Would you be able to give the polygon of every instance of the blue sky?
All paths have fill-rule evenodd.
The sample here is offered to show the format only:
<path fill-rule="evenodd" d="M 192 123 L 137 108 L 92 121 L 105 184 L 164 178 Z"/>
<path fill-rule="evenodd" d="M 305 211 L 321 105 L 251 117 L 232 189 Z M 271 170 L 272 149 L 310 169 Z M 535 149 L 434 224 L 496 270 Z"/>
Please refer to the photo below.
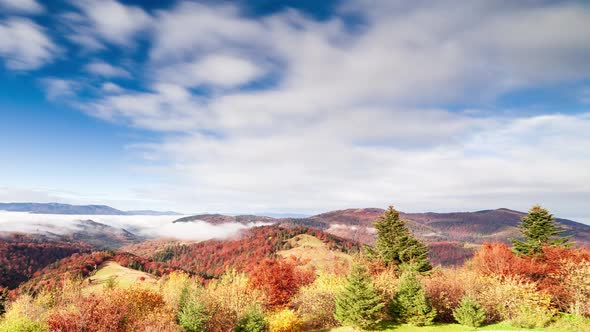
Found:
<path fill-rule="evenodd" d="M 394 0 L 284 1 L 72 1 L 0 0 L 0 201 L 56 201 L 82 204 L 102 203 L 125 209 L 173 209 L 188 212 L 260 213 L 265 212 L 312 213 L 341 208 L 395 205 L 405 211 L 442 211 L 473 210 L 503 207 L 524 210 L 534 204 L 543 204 L 558 215 L 590 223 L 590 70 L 590 6 L 585 1 L 398 1 Z"/>

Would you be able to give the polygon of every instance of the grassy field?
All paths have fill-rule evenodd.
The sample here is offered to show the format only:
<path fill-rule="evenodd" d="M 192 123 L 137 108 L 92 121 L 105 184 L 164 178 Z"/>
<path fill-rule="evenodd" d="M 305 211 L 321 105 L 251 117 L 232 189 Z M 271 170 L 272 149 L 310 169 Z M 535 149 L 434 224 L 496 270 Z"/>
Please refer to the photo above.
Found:
<path fill-rule="evenodd" d="M 418 327 L 406 324 L 398 325 L 391 323 L 383 323 L 376 331 L 390 332 L 388 331 L 397 332 L 451 332 L 474 331 L 534 331 L 557 332 L 567 332 L 566 330 L 550 329 L 546 328 L 542 329 L 527 329 L 517 328 L 504 324 L 497 324 L 489 325 L 475 329 L 457 324 L 443 324 L 424 327 Z M 360 331 L 349 327 L 340 327 L 336 328 L 323 330 L 320 332 L 356 332 Z"/>
<path fill-rule="evenodd" d="M 86 283 L 85 292 L 99 291 L 103 289 L 106 285 L 111 284 L 120 287 L 130 287 L 133 285 L 138 285 L 151 287 L 155 287 L 157 285 L 158 279 L 152 275 L 147 273 L 127 268 L 122 266 L 115 262 L 110 261 L 103 264 L 95 274 L 86 279 L 85 285 Z"/>
<path fill-rule="evenodd" d="M 294 237 L 288 241 L 293 248 L 276 252 L 284 258 L 294 256 L 303 261 L 309 261 L 306 265 L 311 266 L 321 271 L 336 271 L 340 266 L 349 266 L 353 258 L 349 255 L 338 251 L 333 251 L 328 248 L 327 245 L 317 238 L 306 234 L 302 234 Z"/>

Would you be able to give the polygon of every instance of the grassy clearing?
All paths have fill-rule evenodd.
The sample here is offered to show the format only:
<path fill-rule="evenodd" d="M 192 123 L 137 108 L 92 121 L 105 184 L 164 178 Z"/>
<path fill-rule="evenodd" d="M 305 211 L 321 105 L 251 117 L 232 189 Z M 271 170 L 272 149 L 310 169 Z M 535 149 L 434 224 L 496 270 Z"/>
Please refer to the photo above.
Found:
<path fill-rule="evenodd" d="M 566 330 L 552 329 L 547 328 L 539 329 L 525 329 L 513 327 L 504 323 L 494 324 L 481 327 L 476 329 L 456 324 L 439 324 L 431 326 L 419 327 L 406 324 L 398 325 L 388 322 L 381 324 L 379 328 L 374 331 L 380 331 L 387 332 L 391 331 L 400 332 L 451 332 L 474 331 L 533 331 L 556 332 L 566 332 Z M 319 332 L 356 332 L 360 331 L 350 327 L 337 327 L 339 328 L 327 329 Z"/>
<path fill-rule="evenodd" d="M 85 282 L 86 286 L 84 292 L 101 291 L 106 286 L 110 284 L 120 287 L 127 288 L 136 285 L 151 287 L 156 287 L 158 280 L 156 277 L 150 274 L 124 267 L 115 262 L 109 261 L 101 266 L 96 273 L 86 279 Z"/>
<path fill-rule="evenodd" d="M 292 247 L 291 249 L 279 251 L 278 254 L 285 258 L 294 256 L 304 262 L 309 262 L 305 265 L 313 267 L 321 271 L 334 271 L 343 266 L 349 266 L 352 260 L 351 256 L 345 253 L 330 250 L 321 240 L 313 236 L 305 234 L 301 234 L 290 239 L 289 242 Z"/>

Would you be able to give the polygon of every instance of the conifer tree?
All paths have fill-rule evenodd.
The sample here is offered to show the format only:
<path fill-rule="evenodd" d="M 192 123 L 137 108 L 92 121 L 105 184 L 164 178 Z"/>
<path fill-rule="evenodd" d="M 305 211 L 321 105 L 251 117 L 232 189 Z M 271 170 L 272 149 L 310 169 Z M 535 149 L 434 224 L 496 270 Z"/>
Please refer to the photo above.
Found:
<path fill-rule="evenodd" d="M 374 289 L 366 269 L 362 264 L 355 263 L 349 276 L 344 290 L 336 299 L 336 303 L 335 318 L 343 325 L 348 325 L 363 329 L 371 328 L 380 322 L 380 314 L 384 304 L 379 296 Z"/>
<path fill-rule="evenodd" d="M 459 324 L 467 326 L 476 328 L 480 326 L 485 321 L 486 317 L 486 311 L 479 304 L 476 300 L 468 296 L 462 298 L 459 306 L 453 312 L 453 316 Z"/>
<path fill-rule="evenodd" d="M 548 211 L 540 206 L 536 205 L 529 210 L 527 215 L 523 217 L 519 227 L 523 240 L 512 239 L 514 250 L 517 254 L 532 255 L 542 254 L 543 246 L 568 246 L 569 238 L 560 236 L 564 231 L 555 223 L 554 218 Z"/>
<path fill-rule="evenodd" d="M 400 278 L 400 283 L 398 287 L 398 292 L 389 307 L 389 312 L 392 317 L 398 321 L 405 322 L 418 326 L 431 325 L 436 315 L 436 311 L 429 303 L 426 293 L 418 279 L 418 274 L 415 269 L 408 268 L 404 271 Z"/>
<path fill-rule="evenodd" d="M 393 265 L 398 266 L 402 265 L 413 266 L 420 272 L 426 272 L 432 268 L 428 259 L 428 247 L 412 235 L 405 222 L 400 219 L 399 213 L 391 206 L 375 221 L 374 225 L 377 231 L 377 238 L 374 250 L 374 254 L 387 266 Z"/>

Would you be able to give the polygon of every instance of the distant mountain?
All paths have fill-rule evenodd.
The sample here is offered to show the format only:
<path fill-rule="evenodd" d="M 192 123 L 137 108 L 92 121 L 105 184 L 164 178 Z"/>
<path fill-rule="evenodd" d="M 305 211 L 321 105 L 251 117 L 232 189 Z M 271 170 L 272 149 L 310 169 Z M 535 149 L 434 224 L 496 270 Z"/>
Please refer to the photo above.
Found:
<path fill-rule="evenodd" d="M 502 208 L 501 209 L 470 212 L 436 213 L 400 213 L 401 218 L 407 221 L 410 228 L 415 235 L 425 241 L 431 248 L 431 260 L 437 264 L 449 265 L 460 264 L 465 260 L 471 257 L 476 247 L 486 242 L 507 242 L 519 236 L 518 225 L 525 213 Z M 173 222 L 192 222 L 200 220 L 214 224 L 263 222 L 272 223 L 286 228 L 301 226 L 314 228 L 347 239 L 367 244 L 374 244 L 376 232 L 372 224 L 385 210 L 377 208 L 362 208 L 332 211 L 305 218 L 277 218 L 250 215 L 242 216 L 228 216 L 217 214 L 206 214 L 181 218 Z M 557 218 L 556 220 L 577 245 L 590 246 L 590 226 L 570 220 Z"/>
<path fill-rule="evenodd" d="M 203 221 L 212 224 L 217 225 L 227 223 L 235 223 L 246 224 L 260 222 L 275 223 L 279 220 L 271 217 L 251 215 L 245 215 L 231 216 L 219 214 L 202 214 L 200 215 L 196 215 L 184 217 L 178 219 L 173 221 L 173 223 L 192 222 Z"/>
<path fill-rule="evenodd" d="M 75 205 L 56 203 L 28 203 L 0 203 L 0 210 L 16 212 L 26 212 L 38 214 L 53 214 L 76 215 L 154 215 L 180 215 L 182 214 L 171 211 L 136 210 L 130 211 L 123 211 L 104 205 Z"/>

